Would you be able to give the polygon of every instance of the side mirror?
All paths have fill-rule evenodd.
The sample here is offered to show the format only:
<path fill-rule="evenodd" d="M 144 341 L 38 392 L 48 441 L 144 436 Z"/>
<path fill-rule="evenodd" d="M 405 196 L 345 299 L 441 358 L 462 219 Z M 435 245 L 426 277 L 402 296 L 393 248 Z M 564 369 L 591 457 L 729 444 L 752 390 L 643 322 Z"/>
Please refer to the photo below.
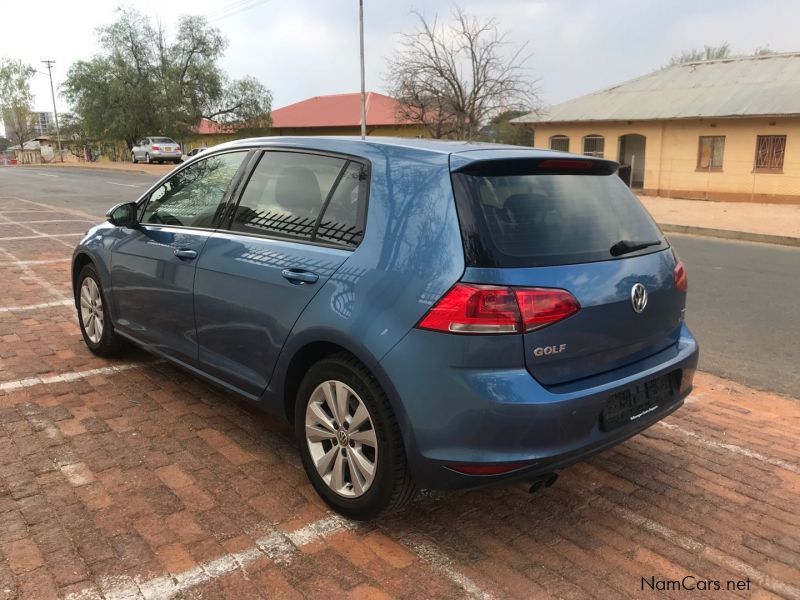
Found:
<path fill-rule="evenodd" d="M 134 228 L 138 226 L 138 221 L 137 214 L 138 208 L 135 202 L 119 203 L 111 208 L 106 214 L 107 221 L 116 226 L 123 227 Z"/>

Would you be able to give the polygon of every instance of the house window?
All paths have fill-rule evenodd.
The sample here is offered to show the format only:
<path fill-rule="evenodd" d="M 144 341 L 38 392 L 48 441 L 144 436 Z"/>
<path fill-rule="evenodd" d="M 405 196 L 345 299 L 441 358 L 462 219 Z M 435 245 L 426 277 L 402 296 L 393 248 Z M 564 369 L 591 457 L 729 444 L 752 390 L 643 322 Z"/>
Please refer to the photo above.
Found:
<path fill-rule="evenodd" d="M 782 172 L 786 141 L 786 135 L 776 135 L 762 136 L 758 135 L 757 139 L 754 171 L 759 172 Z"/>
<path fill-rule="evenodd" d="M 552 150 L 567 152 L 569 151 L 569 137 L 564 135 L 555 135 L 550 137 L 550 141 L 549 148 Z"/>
<path fill-rule="evenodd" d="M 725 140 L 725 136 L 699 136 L 699 144 L 697 166 L 697 170 L 710 171 L 722 171 Z"/>
<path fill-rule="evenodd" d="M 588 135 L 583 138 L 583 153 L 584 155 L 602 158 L 604 155 L 604 137 L 600 135 Z"/>

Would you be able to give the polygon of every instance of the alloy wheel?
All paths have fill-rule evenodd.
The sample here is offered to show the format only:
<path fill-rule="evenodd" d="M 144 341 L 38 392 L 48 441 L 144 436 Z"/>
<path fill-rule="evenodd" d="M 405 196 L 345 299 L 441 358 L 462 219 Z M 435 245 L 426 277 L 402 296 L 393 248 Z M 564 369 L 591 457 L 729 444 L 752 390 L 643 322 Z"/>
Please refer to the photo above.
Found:
<path fill-rule="evenodd" d="M 98 344 L 102 338 L 104 326 L 104 320 L 102 298 L 99 287 L 92 277 L 86 277 L 81 284 L 80 295 L 81 316 L 83 327 L 89 340 L 94 344 Z"/>
<path fill-rule="evenodd" d="M 312 461 L 319 475 L 329 488 L 341 496 L 352 498 L 362 496 L 371 487 L 376 475 L 378 452 L 377 437 L 373 422 L 366 405 L 354 390 L 341 381 L 327 380 L 318 385 L 312 393 L 306 408 L 305 419 L 305 436 Z"/>

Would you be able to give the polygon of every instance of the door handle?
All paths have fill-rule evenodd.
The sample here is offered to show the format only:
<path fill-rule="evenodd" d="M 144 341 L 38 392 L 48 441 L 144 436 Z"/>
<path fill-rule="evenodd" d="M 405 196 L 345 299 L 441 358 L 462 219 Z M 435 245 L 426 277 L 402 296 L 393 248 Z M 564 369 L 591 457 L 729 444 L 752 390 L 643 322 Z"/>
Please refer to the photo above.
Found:
<path fill-rule="evenodd" d="M 195 250 L 189 249 L 174 249 L 174 255 L 182 259 L 193 259 L 197 258 L 198 254 Z"/>
<path fill-rule="evenodd" d="M 318 281 L 319 277 L 316 273 L 294 269 L 284 269 L 281 273 L 283 277 L 292 283 L 300 285 L 308 283 L 308 284 L 312 284 Z"/>

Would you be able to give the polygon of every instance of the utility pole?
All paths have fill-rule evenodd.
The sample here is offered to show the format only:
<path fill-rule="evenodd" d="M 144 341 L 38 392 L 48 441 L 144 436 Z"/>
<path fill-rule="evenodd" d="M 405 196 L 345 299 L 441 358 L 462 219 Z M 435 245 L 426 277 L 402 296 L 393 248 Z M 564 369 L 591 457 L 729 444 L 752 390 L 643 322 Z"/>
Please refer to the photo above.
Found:
<path fill-rule="evenodd" d="M 359 0 L 360 41 L 360 65 L 361 87 L 361 136 L 362 140 L 365 139 L 366 133 L 366 102 L 365 79 L 365 67 L 364 44 L 364 27 L 363 4 L 363 0 Z"/>
<path fill-rule="evenodd" d="M 55 97 L 52 76 L 52 65 L 56 62 L 53 60 L 42 60 L 41 62 L 47 65 L 50 82 L 52 100 L 53 104 L 54 118 L 56 127 L 57 139 L 57 144 L 59 156 L 59 160 L 63 163 L 63 157 L 61 145 L 60 131 Z"/>

